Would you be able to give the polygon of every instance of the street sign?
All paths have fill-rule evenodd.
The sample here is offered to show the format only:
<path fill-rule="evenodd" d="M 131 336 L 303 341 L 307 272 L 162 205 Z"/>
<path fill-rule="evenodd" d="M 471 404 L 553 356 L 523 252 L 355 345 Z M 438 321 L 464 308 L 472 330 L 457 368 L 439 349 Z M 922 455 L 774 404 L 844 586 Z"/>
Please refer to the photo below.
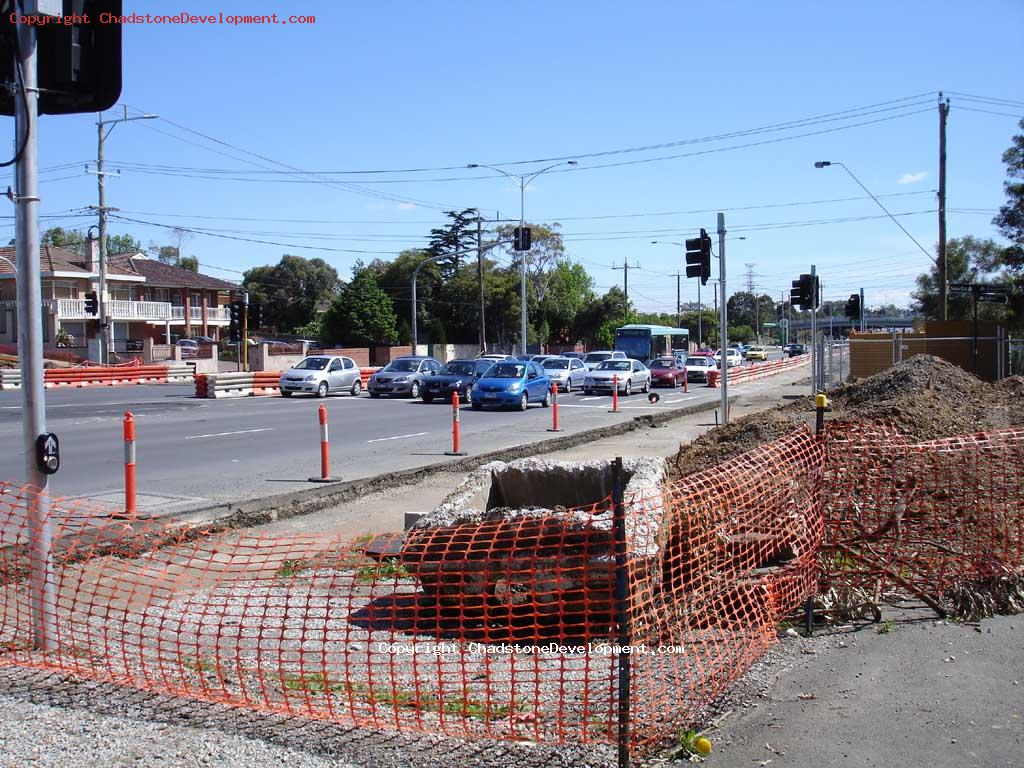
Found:
<path fill-rule="evenodd" d="M 59 439 L 55 433 L 46 433 L 38 436 L 36 440 L 36 455 L 37 465 L 41 472 L 45 474 L 53 474 L 57 472 L 60 466 L 60 458 Z"/>

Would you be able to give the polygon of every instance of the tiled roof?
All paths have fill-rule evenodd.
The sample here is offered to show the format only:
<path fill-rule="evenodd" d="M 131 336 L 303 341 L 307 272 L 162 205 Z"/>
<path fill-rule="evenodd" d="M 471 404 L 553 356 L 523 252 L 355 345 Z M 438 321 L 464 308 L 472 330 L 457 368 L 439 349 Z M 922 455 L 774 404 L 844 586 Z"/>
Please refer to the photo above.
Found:
<path fill-rule="evenodd" d="M 180 287 L 215 290 L 237 290 L 239 286 L 233 283 L 170 265 L 137 253 L 122 253 L 109 256 L 111 264 L 131 270 L 135 274 L 146 277 L 146 285 L 160 287 Z"/>
<path fill-rule="evenodd" d="M 92 274 L 86 267 L 86 257 L 67 248 L 45 244 L 40 247 L 40 268 L 43 276 L 50 275 L 55 272 L 72 273 L 86 277 Z M 113 263 L 108 258 L 108 276 L 114 277 L 118 276 L 133 277 L 138 276 L 135 272 Z M 16 256 L 14 246 L 0 247 L 0 255 L 14 263 Z M 0 260 L 0 275 L 13 273 L 15 271 L 4 260 Z"/>

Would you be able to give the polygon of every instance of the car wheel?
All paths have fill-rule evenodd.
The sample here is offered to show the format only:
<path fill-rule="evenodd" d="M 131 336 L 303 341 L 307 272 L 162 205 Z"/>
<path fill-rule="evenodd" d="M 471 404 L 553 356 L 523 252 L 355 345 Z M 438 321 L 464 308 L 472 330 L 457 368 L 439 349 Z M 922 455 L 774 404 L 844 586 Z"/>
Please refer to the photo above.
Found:
<path fill-rule="evenodd" d="M 571 380 L 567 379 L 565 385 L 564 389 L 561 391 L 567 394 L 571 392 L 572 390 Z"/>
<path fill-rule="evenodd" d="M 281 391 L 281 396 L 286 398 L 291 397 L 293 393 L 289 391 Z"/>
<path fill-rule="evenodd" d="M 588 396 L 592 394 L 592 390 L 584 387 L 583 391 L 584 395 Z"/>
<path fill-rule="evenodd" d="M 624 388 L 623 392 L 624 396 L 630 396 L 632 391 L 631 380 L 627 378 Z"/>
<path fill-rule="evenodd" d="M 519 411 L 526 411 L 528 407 L 528 395 L 524 392 L 521 397 L 519 404 Z"/>
<path fill-rule="evenodd" d="M 416 399 L 420 396 L 420 388 L 419 383 L 414 381 L 411 386 L 410 390 L 410 394 L 411 398 Z"/>
<path fill-rule="evenodd" d="M 678 379 L 674 376 L 673 375 L 672 383 L 671 385 L 673 389 L 677 389 L 679 385 L 679 383 Z"/>
<path fill-rule="evenodd" d="M 321 399 L 326 398 L 328 393 L 329 387 L 327 382 L 321 382 L 318 387 L 316 392 L 316 396 Z"/>
<path fill-rule="evenodd" d="M 465 390 L 463 402 L 467 404 L 472 404 L 472 398 L 471 389 L 468 388 Z"/>
<path fill-rule="evenodd" d="M 424 393 L 422 397 L 422 401 L 427 404 L 429 404 L 433 402 L 433 395 Z"/>
<path fill-rule="evenodd" d="M 650 381 L 646 378 L 642 387 L 642 392 L 646 394 L 647 393 L 649 392 L 650 386 Z"/>
<path fill-rule="evenodd" d="M 358 378 L 353 384 L 350 391 L 352 396 L 357 397 L 361 394 L 362 388 L 361 382 Z"/>
<path fill-rule="evenodd" d="M 550 389 L 545 392 L 545 396 L 542 404 L 544 408 L 548 408 L 551 406 L 552 398 L 551 390 Z"/>
<path fill-rule="evenodd" d="M 372 399 L 377 399 L 380 397 L 380 393 L 374 392 L 371 391 L 369 394 Z"/>

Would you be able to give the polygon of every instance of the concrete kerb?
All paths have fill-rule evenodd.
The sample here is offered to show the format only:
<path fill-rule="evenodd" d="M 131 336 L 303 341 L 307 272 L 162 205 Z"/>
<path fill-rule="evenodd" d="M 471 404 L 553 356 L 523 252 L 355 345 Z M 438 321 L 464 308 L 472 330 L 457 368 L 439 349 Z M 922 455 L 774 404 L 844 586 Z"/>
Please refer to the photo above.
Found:
<path fill-rule="evenodd" d="M 291 492 L 258 498 L 214 504 L 174 516 L 175 523 L 184 527 L 215 524 L 233 528 L 245 528 L 309 514 L 392 488 L 413 485 L 437 474 L 468 472 L 492 461 L 508 461 L 572 448 L 597 440 L 621 435 L 639 429 L 657 426 L 695 414 L 714 411 L 721 405 L 717 400 L 653 414 L 641 415 L 620 423 L 449 461 Z M 740 395 L 731 395 L 730 403 L 740 399 Z"/>

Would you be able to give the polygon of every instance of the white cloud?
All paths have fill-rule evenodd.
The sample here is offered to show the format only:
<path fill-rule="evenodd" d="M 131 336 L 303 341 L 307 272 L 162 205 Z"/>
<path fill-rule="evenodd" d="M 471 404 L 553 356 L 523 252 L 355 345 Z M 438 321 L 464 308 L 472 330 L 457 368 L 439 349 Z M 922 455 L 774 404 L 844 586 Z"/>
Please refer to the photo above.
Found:
<path fill-rule="evenodd" d="M 928 174 L 926 171 L 922 171 L 914 173 L 904 173 L 896 182 L 901 185 L 912 184 L 919 182 L 926 178 Z"/>
<path fill-rule="evenodd" d="M 407 202 L 400 202 L 397 206 L 399 210 L 412 210 L 418 207 L 416 204 Z"/>

